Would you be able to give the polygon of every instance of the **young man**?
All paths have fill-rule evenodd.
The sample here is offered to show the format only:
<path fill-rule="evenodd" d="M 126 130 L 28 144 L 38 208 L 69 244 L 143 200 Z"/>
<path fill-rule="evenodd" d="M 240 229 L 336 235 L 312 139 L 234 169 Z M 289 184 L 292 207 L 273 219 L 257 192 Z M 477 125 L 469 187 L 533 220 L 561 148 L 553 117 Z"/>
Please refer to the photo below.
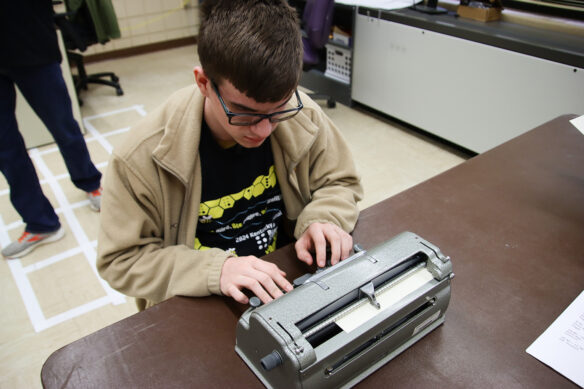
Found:
<path fill-rule="evenodd" d="M 296 90 L 302 70 L 302 43 L 296 12 L 283 0 L 203 1 L 197 51 L 202 65 L 194 69 L 196 85 L 177 92 L 161 107 L 136 126 L 125 145 L 113 153 L 106 176 L 98 251 L 98 270 L 112 287 L 137 298 L 141 309 L 175 295 L 196 296 L 224 294 L 242 303 L 249 302 L 242 289 L 248 289 L 266 303 L 292 289 L 284 273 L 275 265 L 257 258 L 274 250 L 288 226 L 297 240 L 295 246 L 298 258 L 306 263 L 324 266 L 327 246 L 333 263 L 348 257 L 352 246 L 351 232 L 358 217 L 357 201 L 362 197 L 362 188 L 347 146 L 338 130 L 314 102 Z"/>

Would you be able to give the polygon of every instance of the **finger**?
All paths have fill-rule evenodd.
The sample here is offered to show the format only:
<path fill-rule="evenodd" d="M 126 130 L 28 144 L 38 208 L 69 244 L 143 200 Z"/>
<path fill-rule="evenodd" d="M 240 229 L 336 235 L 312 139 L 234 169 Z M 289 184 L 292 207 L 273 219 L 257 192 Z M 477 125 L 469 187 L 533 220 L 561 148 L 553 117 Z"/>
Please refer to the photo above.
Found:
<path fill-rule="evenodd" d="M 271 298 L 275 299 L 282 296 L 283 294 L 281 290 L 273 279 L 268 275 L 262 275 L 261 278 L 263 278 L 259 281 L 264 290 L 269 294 Z"/>
<path fill-rule="evenodd" d="M 270 294 L 274 297 L 281 297 L 281 289 L 288 291 L 292 290 L 292 286 L 285 277 L 286 273 L 280 269 L 273 263 L 258 259 L 254 263 L 254 268 L 268 276 L 266 278 L 263 274 L 258 274 L 258 279 Z"/>
<path fill-rule="evenodd" d="M 280 289 L 285 291 L 286 292 L 291 292 L 289 291 L 293 290 L 293 286 L 286 278 L 282 276 L 275 279 L 276 284 L 277 284 Z"/>
<path fill-rule="evenodd" d="M 326 263 L 326 240 L 321 230 L 311 239 L 313 239 L 316 255 L 317 267 L 325 267 Z"/>
<path fill-rule="evenodd" d="M 253 269 L 269 274 L 273 278 L 283 276 L 281 277 L 285 277 L 286 273 L 275 264 L 255 257 L 252 265 Z"/>
<path fill-rule="evenodd" d="M 227 295 L 231 296 L 233 299 L 242 304 L 247 304 L 249 301 L 248 297 L 238 289 L 235 285 L 231 285 L 228 290 L 228 291 Z"/>
<path fill-rule="evenodd" d="M 310 253 L 307 246 L 305 237 L 303 235 L 295 244 L 295 248 L 297 256 L 297 258 L 308 265 L 312 265 L 313 261 L 312 255 Z"/>
<path fill-rule="evenodd" d="M 253 266 L 256 266 L 247 273 L 250 282 L 246 287 L 254 292 L 261 300 L 265 302 L 282 296 L 283 294 L 280 288 L 276 284 L 275 279 L 278 279 L 281 283 L 283 279 L 285 284 L 287 281 L 280 275 L 279 270 L 275 265 L 258 259 L 258 262 Z"/>
<path fill-rule="evenodd" d="M 341 241 L 342 249 L 341 260 L 343 260 L 349 257 L 353 244 L 353 239 L 351 235 L 347 233 L 345 233 Z"/>
<path fill-rule="evenodd" d="M 330 246 L 331 256 L 331 265 L 334 265 L 340 261 L 341 251 L 341 238 L 338 232 L 334 229 L 326 235 L 326 236 Z"/>
<path fill-rule="evenodd" d="M 253 279 L 249 279 L 245 286 L 248 290 L 252 291 L 254 294 L 256 296 L 265 304 L 273 300 L 273 299 L 270 295 L 263 287 L 260 283 L 259 281 Z"/>
<path fill-rule="evenodd" d="M 278 273 L 273 277 L 272 277 L 266 285 L 262 283 L 264 287 L 270 294 L 273 298 L 277 298 L 283 296 L 282 290 L 288 292 L 292 290 L 293 288 L 292 284 L 284 277 Z"/>

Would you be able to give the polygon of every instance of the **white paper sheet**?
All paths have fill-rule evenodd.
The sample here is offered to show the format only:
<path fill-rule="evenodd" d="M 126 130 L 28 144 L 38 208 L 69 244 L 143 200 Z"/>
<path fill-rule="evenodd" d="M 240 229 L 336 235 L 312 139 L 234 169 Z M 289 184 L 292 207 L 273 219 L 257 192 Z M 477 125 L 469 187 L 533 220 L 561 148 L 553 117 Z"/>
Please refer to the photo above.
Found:
<path fill-rule="evenodd" d="M 389 10 L 405 8 L 410 7 L 420 2 L 422 0 L 335 0 L 335 3 L 359 6 L 377 9 Z"/>
<path fill-rule="evenodd" d="M 419 269 L 398 282 L 394 285 L 376 296 L 376 299 L 380 305 L 380 309 L 375 308 L 372 304 L 365 304 L 337 320 L 336 324 L 347 333 L 354 330 L 402 299 L 409 294 L 413 292 L 426 283 L 434 278 L 426 268 Z"/>
<path fill-rule="evenodd" d="M 584 136 L 584 115 L 581 116 L 571 120 L 570 121 Z"/>
<path fill-rule="evenodd" d="M 584 387 L 584 290 L 553 323 L 543 334 L 538 337 L 534 343 L 527 348 L 526 352 L 543 362 L 580 386 Z"/>

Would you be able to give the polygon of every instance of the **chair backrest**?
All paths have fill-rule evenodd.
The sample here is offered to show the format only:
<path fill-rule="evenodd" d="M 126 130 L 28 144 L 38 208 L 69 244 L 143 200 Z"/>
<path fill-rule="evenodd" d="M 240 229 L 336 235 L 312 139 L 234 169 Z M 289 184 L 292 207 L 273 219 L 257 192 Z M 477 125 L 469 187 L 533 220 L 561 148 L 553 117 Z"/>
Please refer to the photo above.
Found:
<path fill-rule="evenodd" d="M 95 35 L 96 42 L 90 42 L 103 44 L 112 39 L 116 39 L 121 37 L 119 26 L 112 0 L 65 0 L 66 10 L 72 14 L 71 21 L 85 28 L 91 29 Z"/>
<path fill-rule="evenodd" d="M 91 45 L 98 43 L 96 32 L 87 6 L 84 2 L 81 6 L 74 11 L 69 11 L 65 13 L 61 13 L 55 14 L 55 22 L 62 32 L 65 45 L 68 50 L 77 50 L 84 52 Z"/>
<path fill-rule="evenodd" d="M 307 0 L 305 6 L 302 19 L 303 21 L 304 31 L 309 44 L 311 45 L 313 49 L 322 49 L 328 41 L 331 30 L 334 6 L 334 0 Z"/>

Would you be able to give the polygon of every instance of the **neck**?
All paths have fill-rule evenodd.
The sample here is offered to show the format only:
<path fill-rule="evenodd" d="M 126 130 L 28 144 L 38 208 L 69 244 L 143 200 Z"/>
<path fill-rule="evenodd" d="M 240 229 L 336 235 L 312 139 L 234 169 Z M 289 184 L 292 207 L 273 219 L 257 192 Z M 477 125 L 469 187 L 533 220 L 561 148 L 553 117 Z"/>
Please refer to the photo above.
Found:
<path fill-rule="evenodd" d="M 234 141 L 230 141 L 224 140 L 217 138 L 213 133 L 213 136 L 215 140 L 221 148 L 226 149 L 230 148 L 236 145 L 237 143 Z"/>

